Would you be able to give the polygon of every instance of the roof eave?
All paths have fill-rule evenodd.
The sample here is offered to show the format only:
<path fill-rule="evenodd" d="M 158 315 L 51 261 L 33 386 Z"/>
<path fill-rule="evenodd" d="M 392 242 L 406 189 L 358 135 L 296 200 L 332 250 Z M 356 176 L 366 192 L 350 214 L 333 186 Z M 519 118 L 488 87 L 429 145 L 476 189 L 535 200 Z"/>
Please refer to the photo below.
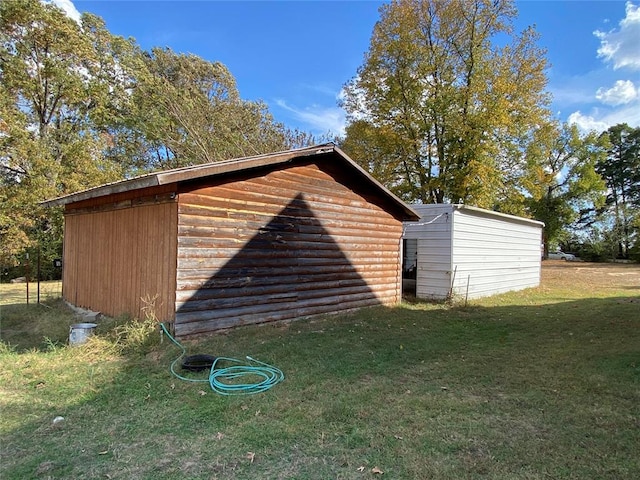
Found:
<path fill-rule="evenodd" d="M 453 204 L 453 208 L 460 210 L 466 210 L 483 214 L 486 214 L 494 216 L 503 218 L 506 220 L 517 221 L 515 222 L 534 224 L 543 227 L 545 226 L 544 222 L 533 219 L 518 216 L 481 208 L 468 205 L 464 204 Z"/>
<path fill-rule="evenodd" d="M 145 175 L 145 176 L 103 185 L 82 191 L 67 195 L 44 201 L 39 204 L 45 207 L 65 206 L 64 205 L 94 198 L 110 195 L 116 193 L 121 193 L 132 190 L 156 186 L 160 185 L 156 174 Z"/>
<path fill-rule="evenodd" d="M 199 165 L 194 166 L 183 169 L 173 170 L 157 173 L 158 184 L 161 185 L 186 181 L 229 173 L 238 172 L 260 167 L 276 165 L 288 162 L 296 158 L 330 152 L 336 147 L 329 147 L 322 145 L 321 146 L 273 153 L 262 155 Z"/>
<path fill-rule="evenodd" d="M 132 190 L 191 180 L 203 177 L 245 170 L 258 167 L 288 162 L 294 158 L 328 152 L 335 148 L 331 143 L 317 146 L 267 154 L 187 167 L 153 173 L 92 188 L 41 202 L 40 204 L 46 207 L 62 206 L 68 204 Z"/>
<path fill-rule="evenodd" d="M 40 204 L 46 207 L 60 206 L 77 202 L 143 188 L 185 182 L 202 178 L 243 171 L 263 167 L 287 163 L 297 158 L 333 153 L 339 155 L 354 169 L 369 182 L 379 189 L 396 204 L 404 215 L 403 221 L 416 221 L 421 218 L 413 209 L 380 183 L 339 148 L 332 143 L 327 143 L 310 147 L 212 163 L 192 166 L 150 174 L 122 181 L 104 185 L 72 194 L 45 201 Z"/>

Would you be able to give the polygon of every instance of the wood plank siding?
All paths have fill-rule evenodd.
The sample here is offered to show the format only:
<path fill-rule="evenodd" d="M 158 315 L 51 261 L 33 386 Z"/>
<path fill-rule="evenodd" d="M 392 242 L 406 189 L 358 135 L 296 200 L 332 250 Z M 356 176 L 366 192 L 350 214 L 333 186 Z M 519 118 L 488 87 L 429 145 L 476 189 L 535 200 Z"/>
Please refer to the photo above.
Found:
<path fill-rule="evenodd" d="M 173 320 L 174 314 L 176 258 L 177 204 L 174 196 L 169 193 L 175 186 L 141 191 L 113 196 L 106 202 L 103 198 L 79 202 L 67 206 L 65 214 L 64 258 L 63 269 L 63 296 L 69 303 L 113 316 L 127 313 L 141 318 L 147 300 L 155 298 L 155 313 L 159 320 Z"/>
<path fill-rule="evenodd" d="M 175 333 L 178 337 L 239 325 L 296 318 L 329 312 L 345 311 L 365 306 L 394 304 L 400 301 L 401 289 L 399 249 L 402 232 L 402 216 L 389 207 L 385 196 L 361 187 L 348 171 L 332 164 L 332 157 L 314 159 L 291 166 L 268 169 L 257 174 L 229 176 L 200 184 L 184 184 L 180 190 L 178 203 L 176 311 Z"/>

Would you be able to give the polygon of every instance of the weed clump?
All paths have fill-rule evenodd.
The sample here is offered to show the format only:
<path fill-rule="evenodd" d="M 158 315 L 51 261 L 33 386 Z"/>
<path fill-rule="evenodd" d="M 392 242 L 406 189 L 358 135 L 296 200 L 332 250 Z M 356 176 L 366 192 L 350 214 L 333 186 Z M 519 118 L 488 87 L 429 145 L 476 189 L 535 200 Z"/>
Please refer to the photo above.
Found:
<path fill-rule="evenodd" d="M 145 304 L 143 308 L 143 318 L 132 318 L 125 316 L 115 320 L 112 325 L 103 324 L 101 330 L 106 331 L 105 340 L 111 344 L 115 353 L 123 355 L 139 354 L 144 355 L 150 352 L 160 343 L 161 337 L 160 323 L 155 314 L 157 295 L 155 297 L 142 299 Z"/>

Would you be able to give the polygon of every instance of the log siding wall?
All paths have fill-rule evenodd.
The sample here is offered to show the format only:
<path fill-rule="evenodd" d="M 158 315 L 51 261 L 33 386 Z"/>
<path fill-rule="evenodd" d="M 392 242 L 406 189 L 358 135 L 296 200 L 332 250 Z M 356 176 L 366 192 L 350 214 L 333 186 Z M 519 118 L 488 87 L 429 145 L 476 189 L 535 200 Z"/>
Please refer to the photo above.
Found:
<path fill-rule="evenodd" d="M 403 224 L 373 198 L 367 198 L 348 177 L 348 173 L 331 167 L 330 162 L 310 162 L 305 164 L 264 172 L 251 178 L 240 177 L 221 180 L 212 185 L 193 186 L 181 189 L 178 202 L 176 312 L 175 332 L 178 337 L 239 325 L 296 318 L 323 313 L 349 310 L 365 306 L 394 304 L 400 301 L 401 287 L 399 248 Z"/>
<path fill-rule="evenodd" d="M 163 203 L 148 203 L 139 199 L 128 202 L 121 199 L 110 207 L 104 204 L 91 206 L 87 201 L 75 206 L 79 208 L 68 208 L 65 217 L 63 280 L 63 297 L 74 305 L 115 316 L 125 313 L 140 317 L 144 315 L 145 301 L 155 297 L 155 313 L 159 320 L 172 320 L 174 316 L 176 258 L 177 205 L 175 200 L 168 201 L 162 195 Z M 153 197 L 147 202 L 154 202 Z"/>

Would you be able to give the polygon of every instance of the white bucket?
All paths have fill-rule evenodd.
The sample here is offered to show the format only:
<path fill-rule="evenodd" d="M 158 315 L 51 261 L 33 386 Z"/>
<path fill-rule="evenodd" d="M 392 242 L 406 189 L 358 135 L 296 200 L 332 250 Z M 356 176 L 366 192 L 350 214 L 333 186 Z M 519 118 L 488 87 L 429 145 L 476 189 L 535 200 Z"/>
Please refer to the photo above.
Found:
<path fill-rule="evenodd" d="M 92 323 L 78 323 L 70 326 L 69 339 L 69 345 L 79 345 L 84 343 L 88 340 L 89 336 L 93 335 L 94 331 L 98 324 Z"/>

